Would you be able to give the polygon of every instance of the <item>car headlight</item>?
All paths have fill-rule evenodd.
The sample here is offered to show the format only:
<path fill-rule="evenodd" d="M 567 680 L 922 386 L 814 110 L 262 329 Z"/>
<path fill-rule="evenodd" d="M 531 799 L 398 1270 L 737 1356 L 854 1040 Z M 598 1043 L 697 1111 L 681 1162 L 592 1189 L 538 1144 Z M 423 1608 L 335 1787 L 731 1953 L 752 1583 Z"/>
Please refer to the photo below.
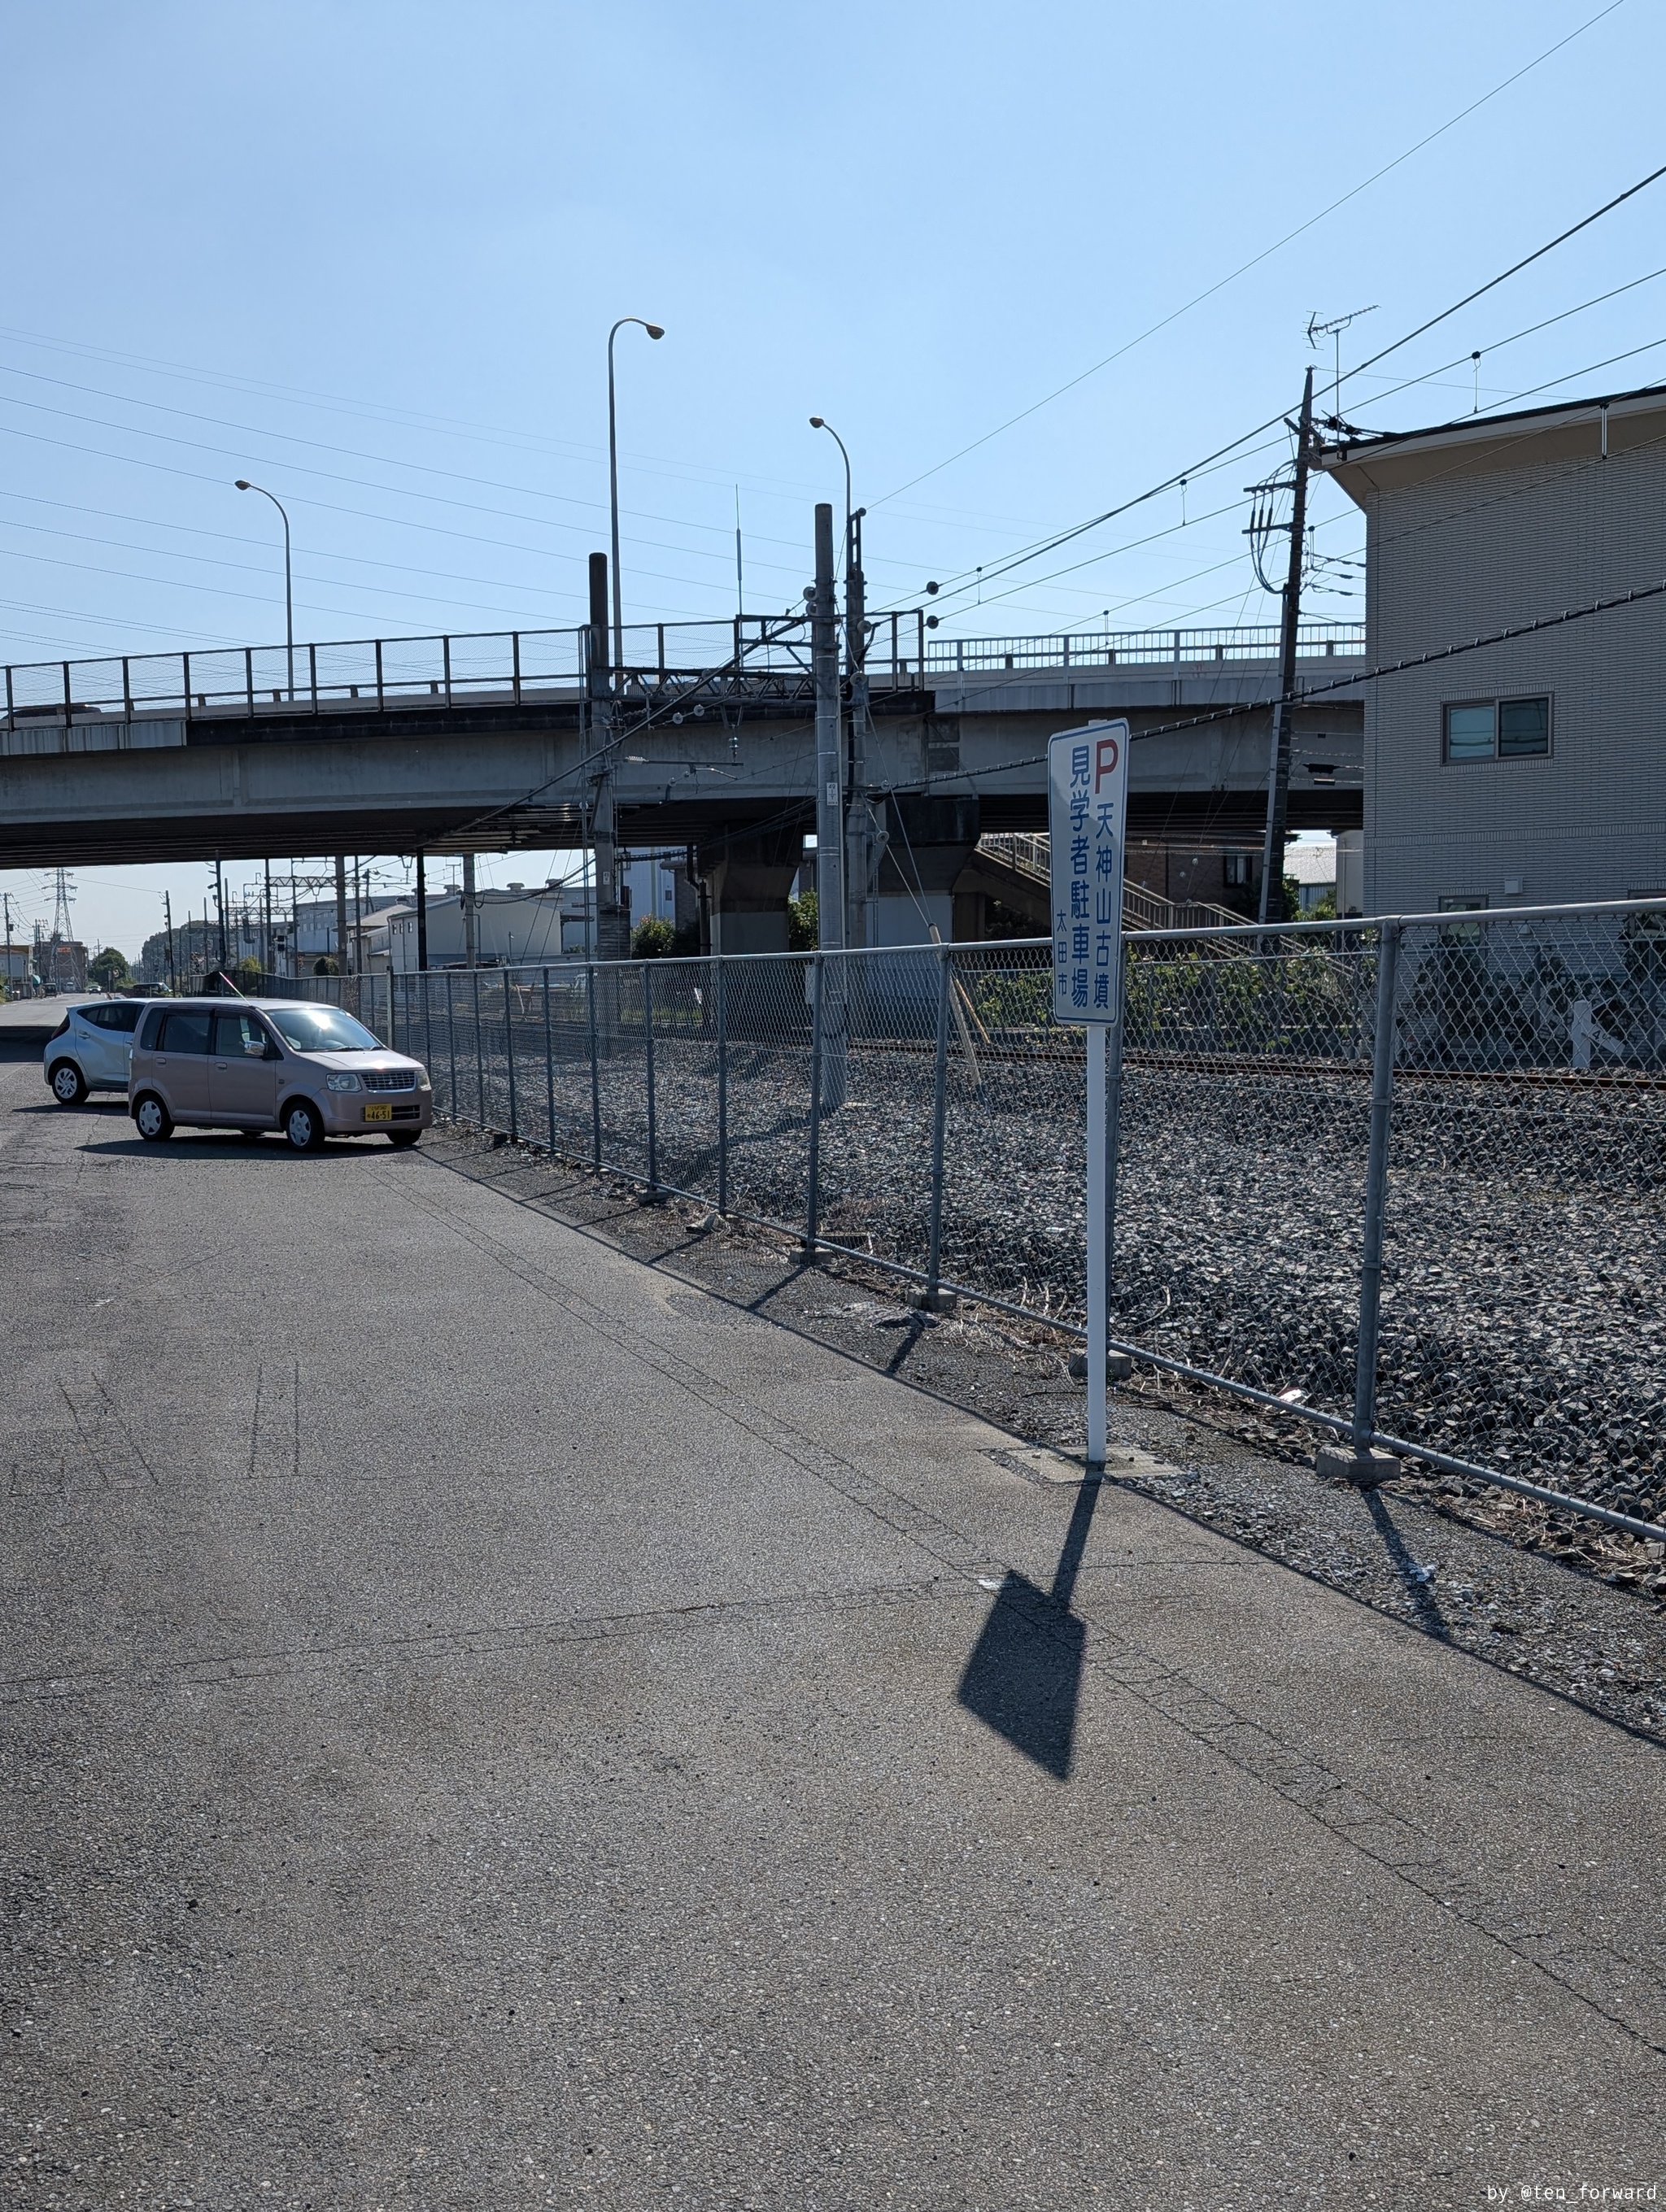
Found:
<path fill-rule="evenodd" d="M 430 1079 L 427 1068 L 418 1067 L 416 1084 L 419 1091 L 431 1091 L 432 1087 Z"/>
<path fill-rule="evenodd" d="M 346 1092 L 357 1091 L 362 1087 L 358 1074 L 351 1073 L 330 1073 L 326 1079 L 326 1088 L 333 1092 Z"/>

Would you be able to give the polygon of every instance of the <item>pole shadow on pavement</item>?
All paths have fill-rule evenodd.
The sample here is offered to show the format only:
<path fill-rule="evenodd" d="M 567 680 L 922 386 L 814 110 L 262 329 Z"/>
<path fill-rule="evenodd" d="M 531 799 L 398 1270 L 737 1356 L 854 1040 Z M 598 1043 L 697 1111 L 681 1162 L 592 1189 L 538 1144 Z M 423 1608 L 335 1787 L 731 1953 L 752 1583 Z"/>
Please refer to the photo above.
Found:
<path fill-rule="evenodd" d="M 1085 1624 L 1070 1611 L 1073 1590 L 1102 1485 L 1096 1476 L 1081 1482 L 1051 1589 L 1045 1591 L 1018 1571 L 1008 1570 L 962 1675 L 958 1702 L 1029 1758 L 1062 1781 L 1071 1771 L 1085 1638 Z"/>

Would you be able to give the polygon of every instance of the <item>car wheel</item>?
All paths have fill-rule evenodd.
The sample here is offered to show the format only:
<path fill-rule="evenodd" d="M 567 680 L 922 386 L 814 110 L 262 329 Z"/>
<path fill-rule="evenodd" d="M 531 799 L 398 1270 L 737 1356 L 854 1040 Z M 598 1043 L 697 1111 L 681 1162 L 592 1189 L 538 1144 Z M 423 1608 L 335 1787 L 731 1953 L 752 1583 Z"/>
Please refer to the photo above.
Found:
<path fill-rule="evenodd" d="M 290 1105 L 285 1115 L 283 1124 L 285 1136 L 291 1148 L 300 1152 L 312 1152 L 321 1149 L 325 1139 L 323 1122 L 317 1109 L 308 1101 L 300 1100 Z"/>
<path fill-rule="evenodd" d="M 140 1098 L 135 1105 L 133 1117 L 140 1135 L 145 1141 L 160 1142 L 171 1137 L 173 1128 L 172 1118 L 161 1100 L 153 1095 L 148 1094 Z"/>
<path fill-rule="evenodd" d="M 78 1067 L 70 1060 L 58 1061 L 50 1071 L 49 1082 L 53 1097 L 64 1107 L 78 1107 L 88 1097 L 88 1086 Z"/>
<path fill-rule="evenodd" d="M 400 1130 L 389 1133 L 388 1140 L 393 1147 L 402 1149 L 416 1146 L 420 1139 L 421 1130 Z"/>

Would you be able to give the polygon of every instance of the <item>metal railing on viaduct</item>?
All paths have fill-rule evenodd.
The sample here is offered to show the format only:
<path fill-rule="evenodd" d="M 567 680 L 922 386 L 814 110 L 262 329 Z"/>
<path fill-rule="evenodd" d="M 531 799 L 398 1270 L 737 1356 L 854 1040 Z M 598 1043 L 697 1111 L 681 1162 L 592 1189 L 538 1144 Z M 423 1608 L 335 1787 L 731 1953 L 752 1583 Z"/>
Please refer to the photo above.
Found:
<path fill-rule="evenodd" d="M 3 669 L 6 728 L 96 720 L 268 720 L 472 704 L 518 706 L 575 696 L 587 678 L 587 629 L 556 629 L 238 647 L 9 665 Z M 969 672 L 1044 667 L 1080 672 L 1277 661 L 1278 630 L 1273 626 L 1095 633 L 1022 638 L 938 639 L 920 611 L 885 614 L 871 622 L 866 672 L 875 690 L 919 690 Z M 702 697 L 769 689 L 809 692 L 811 676 L 808 623 L 747 616 L 726 623 L 637 624 L 624 629 L 624 661 L 615 679 L 629 692 L 665 693 L 700 685 Z M 1312 621 L 1302 625 L 1298 651 L 1304 659 L 1364 653 L 1362 625 Z"/>
<path fill-rule="evenodd" d="M 1666 901 L 1232 931 L 1152 931 L 1127 939 L 1123 1098 L 1113 1182 L 1113 1335 L 1150 1371 L 1426 1462 L 1460 1489 L 1490 1484 L 1519 1494 L 1527 1516 L 1562 1507 L 1659 1540 L 1666 1486 Z M 806 1243 L 1080 1336 L 1085 1270 L 1083 1036 L 1051 1019 L 1048 945 L 1037 941 L 870 952 L 463 970 L 272 986 L 359 1000 L 368 1019 L 429 1065 L 442 1112 L 575 1162 L 784 1229 Z"/>

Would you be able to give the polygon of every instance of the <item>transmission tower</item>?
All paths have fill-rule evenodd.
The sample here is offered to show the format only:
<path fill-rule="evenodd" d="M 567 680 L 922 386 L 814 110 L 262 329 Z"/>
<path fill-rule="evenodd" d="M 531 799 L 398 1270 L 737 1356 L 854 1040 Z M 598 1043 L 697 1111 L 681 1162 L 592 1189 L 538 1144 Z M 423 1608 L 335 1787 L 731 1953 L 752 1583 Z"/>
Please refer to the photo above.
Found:
<path fill-rule="evenodd" d="M 52 935 L 55 941 L 70 942 L 72 935 L 70 912 L 75 890 L 67 870 L 60 867 L 55 871 L 55 903 Z"/>

